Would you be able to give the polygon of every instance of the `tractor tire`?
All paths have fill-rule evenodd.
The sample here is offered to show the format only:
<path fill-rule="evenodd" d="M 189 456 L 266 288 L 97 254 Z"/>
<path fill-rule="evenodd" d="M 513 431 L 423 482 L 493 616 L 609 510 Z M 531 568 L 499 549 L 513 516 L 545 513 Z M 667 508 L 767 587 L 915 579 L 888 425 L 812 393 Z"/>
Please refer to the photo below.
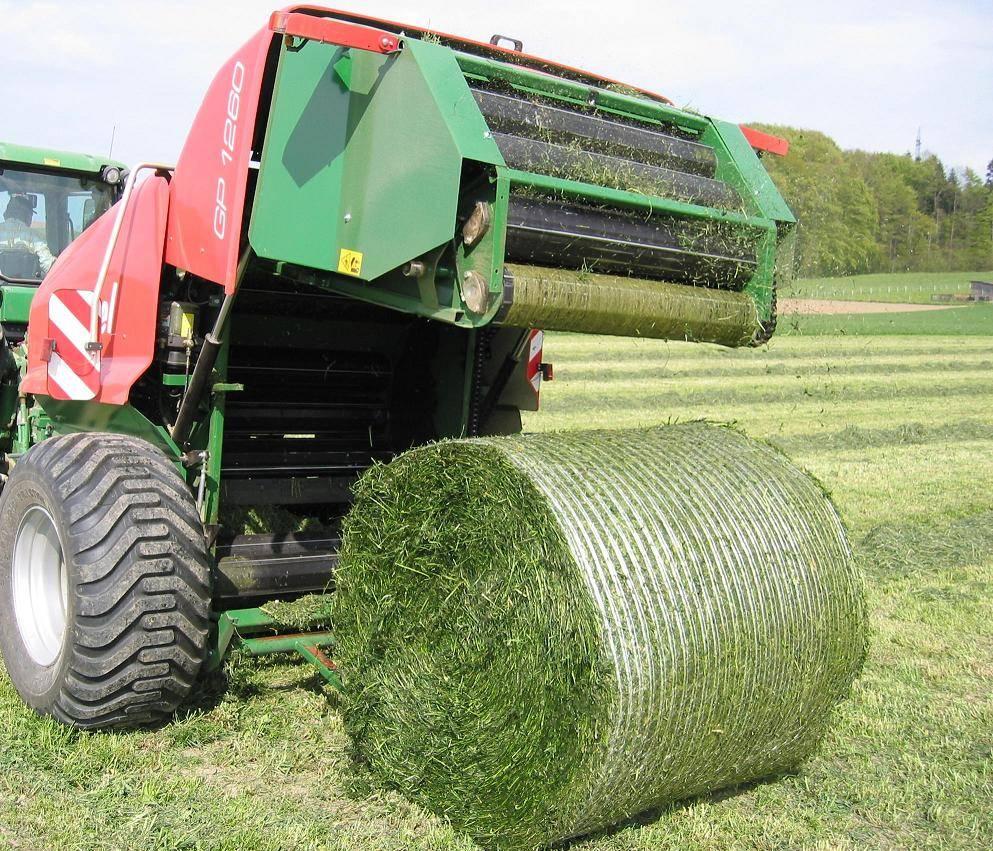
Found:
<path fill-rule="evenodd" d="M 27 706 L 81 729 L 144 727 L 166 721 L 192 690 L 206 656 L 211 596 L 209 562 L 203 527 L 190 490 L 165 455 L 146 441 L 114 434 L 92 433 L 53 437 L 32 448 L 14 466 L 0 499 L 0 648 L 8 675 Z"/>

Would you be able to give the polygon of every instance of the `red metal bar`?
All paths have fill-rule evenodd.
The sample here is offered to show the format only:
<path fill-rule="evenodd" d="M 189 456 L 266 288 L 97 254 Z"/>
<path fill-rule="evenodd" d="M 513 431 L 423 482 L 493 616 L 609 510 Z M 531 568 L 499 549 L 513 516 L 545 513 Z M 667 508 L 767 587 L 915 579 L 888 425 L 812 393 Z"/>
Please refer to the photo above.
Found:
<path fill-rule="evenodd" d="M 320 646 L 316 645 L 305 645 L 304 649 L 310 653 L 323 665 L 331 671 L 336 671 L 337 667 L 333 660 L 323 652 Z"/>
<path fill-rule="evenodd" d="M 790 146 L 788 140 L 749 127 L 744 125 L 740 125 L 742 131 L 749 143 L 754 149 L 771 153 L 778 156 L 787 156 Z"/>
<path fill-rule="evenodd" d="M 344 20 L 350 18 L 384 25 L 419 37 L 428 34 L 436 36 L 461 48 L 469 48 L 469 52 L 509 61 L 522 66 L 553 73 L 558 70 L 599 86 L 610 85 L 622 85 L 619 81 L 566 65 L 505 47 L 450 34 L 444 32 L 396 22 L 387 19 L 369 18 L 354 13 L 336 10 L 316 5 L 300 5 L 289 7 L 295 11 L 310 12 L 312 17 L 319 15 L 333 15 Z M 637 87 L 629 87 L 643 95 L 653 98 L 663 103 L 673 105 L 673 101 L 660 94 Z"/>
<path fill-rule="evenodd" d="M 269 27 L 274 33 L 317 41 L 319 42 L 385 54 L 399 50 L 399 39 L 395 34 L 370 27 L 329 18 L 287 11 L 276 11 L 271 14 Z"/>

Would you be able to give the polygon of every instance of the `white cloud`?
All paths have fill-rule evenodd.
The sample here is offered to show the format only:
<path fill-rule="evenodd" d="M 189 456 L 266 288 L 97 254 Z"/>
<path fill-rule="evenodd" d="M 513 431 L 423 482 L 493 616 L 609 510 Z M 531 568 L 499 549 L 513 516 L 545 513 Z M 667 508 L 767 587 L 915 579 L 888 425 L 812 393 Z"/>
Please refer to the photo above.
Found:
<path fill-rule="evenodd" d="M 70 72 L 90 66 L 106 66 L 114 60 L 102 39 L 93 37 L 92 29 L 83 5 L 69 6 L 52 2 L 24 3 L 0 2 L 0 20 L 4 35 L 1 61 L 4 67 L 19 68 L 26 74 L 43 62 L 46 68 L 57 68 Z"/>
<path fill-rule="evenodd" d="M 981 169 L 993 154 L 993 4 L 986 0 L 836 0 L 830 3 L 805 0 L 708 0 L 704 2 L 619 0 L 590 2 L 507 0 L 500 2 L 421 0 L 416 5 L 389 0 L 332 0 L 372 15 L 421 24 L 483 40 L 496 32 L 523 38 L 529 51 L 659 91 L 677 102 L 732 120 L 759 120 L 820 128 L 846 146 L 902 152 L 911 149 L 919 125 L 927 146 L 948 161 Z M 0 0 L 0 17 L 6 34 L 0 60 L 4 112 L 3 135 L 14 141 L 104 152 L 114 123 L 118 126 L 116 152 L 126 159 L 175 159 L 213 71 L 286 0 L 173 0 L 96 0 L 91 3 Z M 25 86 L 12 86 L 10 80 L 28 80 Z"/>

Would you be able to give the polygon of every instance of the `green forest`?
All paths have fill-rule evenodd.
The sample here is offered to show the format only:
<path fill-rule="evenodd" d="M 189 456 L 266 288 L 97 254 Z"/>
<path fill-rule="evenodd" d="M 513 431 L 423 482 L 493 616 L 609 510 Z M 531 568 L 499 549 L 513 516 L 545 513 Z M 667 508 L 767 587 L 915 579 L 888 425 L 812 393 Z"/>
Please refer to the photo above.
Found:
<path fill-rule="evenodd" d="M 993 268 L 993 161 L 984 179 L 970 168 L 960 173 L 946 168 L 937 155 L 925 154 L 919 160 L 909 155 L 843 150 L 824 133 L 783 126 L 755 124 L 763 130 L 788 139 L 792 145 L 788 157 L 765 156 L 764 163 L 798 219 L 797 272 L 804 277 L 882 272 L 931 271 L 964 271 Z"/>

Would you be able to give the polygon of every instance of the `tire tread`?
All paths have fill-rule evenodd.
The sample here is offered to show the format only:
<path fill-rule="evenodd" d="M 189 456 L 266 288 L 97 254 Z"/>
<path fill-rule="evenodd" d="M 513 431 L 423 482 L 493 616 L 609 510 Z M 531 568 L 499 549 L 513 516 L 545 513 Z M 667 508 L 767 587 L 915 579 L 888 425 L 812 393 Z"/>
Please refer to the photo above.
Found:
<path fill-rule="evenodd" d="M 210 618 L 210 569 L 203 528 L 190 491 L 166 456 L 146 441 L 116 434 L 82 433 L 48 439 L 28 453 L 18 465 L 32 465 L 49 478 L 62 499 L 69 540 L 65 545 L 76 567 L 76 617 L 70 625 L 69 665 L 51 714 L 77 728 L 133 728 L 165 721 L 192 691 L 206 655 Z"/>

